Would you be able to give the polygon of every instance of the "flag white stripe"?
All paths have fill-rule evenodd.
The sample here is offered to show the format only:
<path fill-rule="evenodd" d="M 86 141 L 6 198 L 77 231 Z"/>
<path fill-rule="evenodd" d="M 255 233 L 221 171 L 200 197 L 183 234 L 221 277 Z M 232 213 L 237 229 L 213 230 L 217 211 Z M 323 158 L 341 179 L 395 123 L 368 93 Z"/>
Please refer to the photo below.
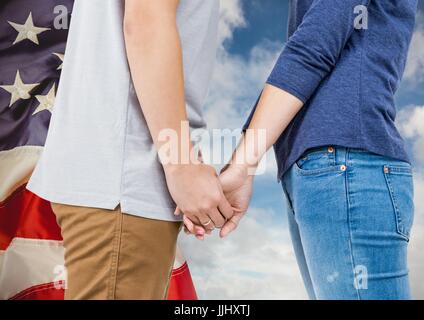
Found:
<path fill-rule="evenodd" d="M 2 253 L 2 269 L 0 273 L 0 299 L 9 299 L 24 290 L 37 285 L 63 280 L 66 274 L 57 271 L 63 269 L 64 260 L 63 262 L 64 250 L 61 241 L 17 238 L 14 238 L 7 250 Z"/>
<path fill-rule="evenodd" d="M 34 169 L 36 164 L 43 149 L 43 147 L 31 146 L 24 146 L 9 150 L 0 152 L 0 202 L 5 200 L 18 188 L 27 182 Z"/>

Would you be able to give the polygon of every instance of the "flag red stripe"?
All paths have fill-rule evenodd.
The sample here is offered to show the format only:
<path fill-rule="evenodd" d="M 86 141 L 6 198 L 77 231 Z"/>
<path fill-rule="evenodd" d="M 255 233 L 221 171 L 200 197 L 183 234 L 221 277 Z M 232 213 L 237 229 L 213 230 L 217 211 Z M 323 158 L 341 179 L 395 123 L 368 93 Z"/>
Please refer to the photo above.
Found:
<path fill-rule="evenodd" d="M 62 240 L 60 229 L 57 223 L 49 202 L 38 197 L 22 186 L 4 201 L 0 203 L 0 250 L 6 250 L 12 240 L 16 237 L 47 240 Z"/>
<path fill-rule="evenodd" d="M 48 240 L 62 240 L 60 229 L 56 222 L 55 216 L 52 210 L 49 202 L 38 197 L 22 186 L 4 201 L 0 203 L 0 250 L 6 250 L 14 237 Z M 196 300 L 197 296 L 187 263 L 185 263 L 180 267 L 173 270 L 171 278 L 168 299 L 173 300 Z M 63 299 L 63 290 L 57 290 L 53 284 L 42 284 L 26 289 L 15 296 L 11 299 L 26 300 L 58 300 Z"/>
<path fill-rule="evenodd" d="M 14 296 L 10 300 L 64 300 L 64 289 L 56 289 L 55 283 L 48 283 L 34 286 L 23 291 Z"/>
<path fill-rule="evenodd" d="M 177 269 L 174 269 L 171 277 L 168 295 L 168 300 L 197 300 L 198 298 L 196 292 L 187 263 L 185 263 Z"/>

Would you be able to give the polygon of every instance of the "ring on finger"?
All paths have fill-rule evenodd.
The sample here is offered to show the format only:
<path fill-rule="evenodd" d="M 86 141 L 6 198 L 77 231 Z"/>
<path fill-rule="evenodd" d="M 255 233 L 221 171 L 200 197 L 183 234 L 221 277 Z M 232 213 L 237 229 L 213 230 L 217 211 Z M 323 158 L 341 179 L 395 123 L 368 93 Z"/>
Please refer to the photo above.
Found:
<path fill-rule="evenodd" d="M 210 225 L 212 223 L 212 219 L 209 219 L 209 221 L 205 223 L 201 222 L 202 225 L 206 227 Z"/>

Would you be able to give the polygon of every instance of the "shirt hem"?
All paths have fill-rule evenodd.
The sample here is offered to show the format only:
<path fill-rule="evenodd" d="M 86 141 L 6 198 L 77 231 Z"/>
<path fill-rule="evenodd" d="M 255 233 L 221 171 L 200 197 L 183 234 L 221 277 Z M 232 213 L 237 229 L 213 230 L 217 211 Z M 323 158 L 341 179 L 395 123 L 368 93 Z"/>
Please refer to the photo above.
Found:
<path fill-rule="evenodd" d="M 120 204 L 122 213 L 143 218 L 165 221 L 178 222 L 182 221 L 182 217 L 174 215 L 175 208 L 164 207 L 158 206 L 154 206 L 149 203 L 142 201 L 138 201 L 120 200 L 113 196 L 107 196 L 89 193 L 83 193 L 79 194 L 71 193 L 68 194 L 64 193 L 57 194 L 33 189 L 31 186 L 27 186 L 27 189 L 43 199 L 50 202 L 73 206 L 111 210 L 115 210 Z"/>
<path fill-rule="evenodd" d="M 300 100 L 301 100 L 305 105 L 308 100 L 306 96 L 298 91 L 298 90 L 292 87 L 288 84 L 284 82 L 276 81 L 275 81 L 271 78 L 267 80 L 266 83 L 275 87 L 281 90 L 285 91 L 294 96 Z"/>

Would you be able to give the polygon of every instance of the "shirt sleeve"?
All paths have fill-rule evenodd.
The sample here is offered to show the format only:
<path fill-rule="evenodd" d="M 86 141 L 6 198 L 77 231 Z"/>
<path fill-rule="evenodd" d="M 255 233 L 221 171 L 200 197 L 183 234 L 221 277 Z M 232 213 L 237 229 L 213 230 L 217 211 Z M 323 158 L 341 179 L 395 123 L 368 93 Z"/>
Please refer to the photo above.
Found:
<path fill-rule="evenodd" d="M 286 91 L 295 96 L 304 102 L 308 101 L 323 80 L 333 69 L 337 63 L 342 52 L 346 44 L 355 30 L 355 18 L 358 17 L 358 12 L 354 9 L 361 5 L 367 7 L 370 0 L 314 0 L 312 4 L 295 33 L 290 37 L 271 74 L 267 81 L 267 83 Z"/>

